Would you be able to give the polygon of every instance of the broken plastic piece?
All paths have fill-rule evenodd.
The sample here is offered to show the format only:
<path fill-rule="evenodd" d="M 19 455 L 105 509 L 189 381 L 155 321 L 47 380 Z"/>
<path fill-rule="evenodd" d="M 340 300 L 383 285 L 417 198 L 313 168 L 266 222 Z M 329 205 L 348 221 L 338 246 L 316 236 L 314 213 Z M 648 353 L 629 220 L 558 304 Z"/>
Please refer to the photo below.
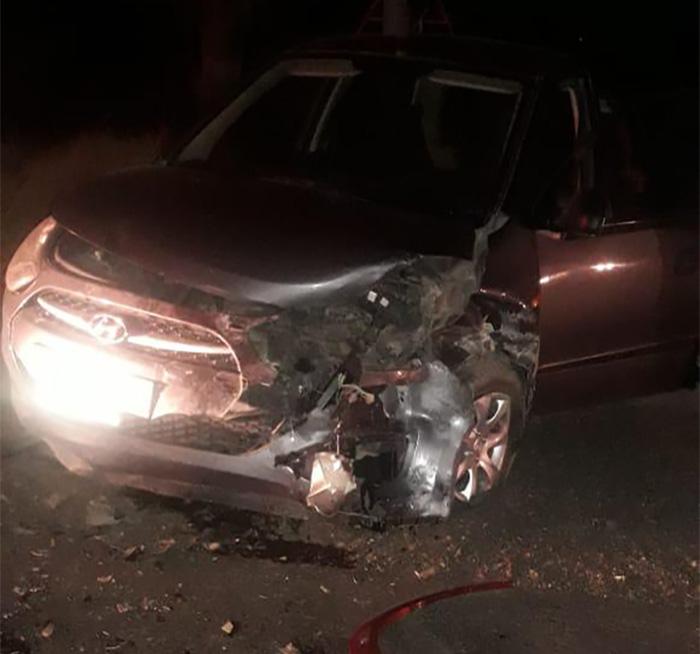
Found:
<path fill-rule="evenodd" d="M 314 457 L 309 490 L 306 501 L 308 505 L 323 515 L 331 515 L 337 512 L 349 494 L 356 489 L 356 484 L 345 457 L 329 452 L 319 452 Z"/>

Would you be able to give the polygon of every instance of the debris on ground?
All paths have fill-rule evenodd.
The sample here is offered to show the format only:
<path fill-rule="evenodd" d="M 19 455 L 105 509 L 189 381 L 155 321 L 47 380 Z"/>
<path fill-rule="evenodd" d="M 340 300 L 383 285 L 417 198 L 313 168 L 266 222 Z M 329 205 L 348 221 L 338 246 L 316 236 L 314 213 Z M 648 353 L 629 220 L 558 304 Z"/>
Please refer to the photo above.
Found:
<path fill-rule="evenodd" d="M 44 501 L 45 505 L 50 509 L 54 510 L 61 504 L 65 501 L 66 497 L 56 492 L 52 492 Z"/>
<path fill-rule="evenodd" d="M 37 532 L 35 530 L 27 528 L 21 525 L 18 525 L 13 528 L 13 532 L 17 535 L 22 536 L 31 536 L 36 535 Z"/>
<path fill-rule="evenodd" d="M 320 585 L 319 587 L 321 591 L 325 594 L 330 594 L 331 592 L 328 588 L 323 585 Z"/>
<path fill-rule="evenodd" d="M 108 574 L 110 575 L 101 576 L 97 577 L 97 582 L 101 584 L 106 584 L 112 582 L 114 578 L 113 574 Z"/>
<path fill-rule="evenodd" d="M 21 587 L 17 586 L 13 586 L 13 593 L 22 600 L 27 596 L 29 592 L 28 589 Z"/>
<path fill-rule="evenodd" d="M 44 638 L 47 639 L 51 638 L 55 630 L 55 626 L 53 622 L 49 619 L 44 625 L 40 631 L 40 635 Z"/>
<path fill-rule="evenodd" d="M 173 547 L 176 543 L 175 538 L 168 538 L 166 539 L 162 539 L 158 541 L 156 548 L 157 554 L 163 554 Z"/>
<path fill-rule="evenodd" d="M 231 636 L 234 632 L 236 628 L 234 623 L 230 620 L 226 620 L 224 623 L 221 627 L 221 629 L 226 635 Z"/>
<path fill-rule="evenodd" d="M 302 654 L 299 648 L 291 642 L 289 642 L 284 646 L 279 649 L 279 654 Z"/>
<path fill-rule="evenodd" d="M 414 570 L 414 573 L 417 578 L 422 581 L 429 579 L 435 575 L 437 571 L 437 568 L 434 564 L 428 567 L 421 570 Z"/>
<path fill-rule="evenodd" d="M 104 497 L 96 499 L 91 499 L 88 503 L 86 513 L 85 522 L 88 527 L 96 527 L 109 526 L 118 524 L 120 520 L 116 517 L 114 508 L 110 505 Z"/>
<path fill-rule="evenodd" d="M 145 551 L 145 546 L 141 544 L 128 547 L 124 550 L 123 555 L 124 560 L 129 561 L 133 561 Z"/>

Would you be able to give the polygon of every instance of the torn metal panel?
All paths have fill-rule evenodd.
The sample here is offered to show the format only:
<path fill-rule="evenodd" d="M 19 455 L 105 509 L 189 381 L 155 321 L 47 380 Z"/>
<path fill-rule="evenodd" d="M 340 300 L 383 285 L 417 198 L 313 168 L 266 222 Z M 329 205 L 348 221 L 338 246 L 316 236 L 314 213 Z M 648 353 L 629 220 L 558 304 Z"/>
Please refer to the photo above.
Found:
<path fill-rule="evenodd" d="M 275 383 L 263 388 L 250 387 L 244 396 L 245 402 L 262 407 L 275 405 L 282 408 L 286 415 L 302 415 L 315 405 L 319 391 L 339 369 L 345 370 L 351 381 L 358 381 L 365 372 L 410 368 L 414 360 L 431 360 L 434 332 L 457 322 L 467 309 L 471 297 L 478 288 L 484 264 L 489 234 L 501 227 L 507 219 L 501 214 L 497 214 L 483 227 L 475 230 L 471 254 L 465 251 L 465 258 L 413 255 L 396 262 L 383 277 L 350 300 L 317 304 L 301 304 L 282 310 L 276 315 L 255 325 L 247 332 L 249 341 L 261 359 L 279 372 Z"/>
<path fill-rule="evenodd" d="M 463 437 L 473 422 L 472 400 L 470 391 L 446 365 L 438 361 L 427 364 L 428 372 L 425 380 L 416 384 L 388 388 L 382 398 L 386 410 L 404 425 L 409 444 L 402 471 L 397 479 L 385 492 L 390 499 L 390 504 L 409 515 L 447 517 L 451 509 L 454 487 L 455 462 Z"/>
<path fill-rule="evenodd" d="M 503 357 L 518 373 L 523 383 L 526 409 L 530 406 L 535 387 L 535 379 L 539 357 L 539 337 L 536 311 L 526 305 L 483 294 L 474 296 L 468 310 L 459 322 L 435 334 L 435 351 L 467 383 L 470 378 L 470 371 L 478 359 L 494 355 Z"/>

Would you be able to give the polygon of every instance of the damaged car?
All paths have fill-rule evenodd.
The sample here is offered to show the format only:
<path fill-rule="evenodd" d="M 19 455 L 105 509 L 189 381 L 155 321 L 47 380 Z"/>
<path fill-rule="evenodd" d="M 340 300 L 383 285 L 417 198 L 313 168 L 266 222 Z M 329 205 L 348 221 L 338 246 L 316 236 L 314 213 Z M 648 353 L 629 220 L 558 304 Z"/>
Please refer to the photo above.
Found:
<path fill-rule="evenodd" d="M 10 373 L 14 407 L 25 425 L 44 439 L 60 462 L 73 471 L 164 494 L 230 503 L 253 510 L 300 515 L 310 508 L 328 516 L 340 512 L 380 518 L 447 517 L 456 503 L 478 504 L 509 472 L 529 411 L 678 387 L 692 374 L 697 350 L 697 208 L 680 202 L 659 212 L 651 183 L 641 190 L 633 152 L 617 146 L 626 114 L 595 89 L 586 70 L 559 55 L 491 42 L 430 37 L 399 39 L 363 36 L 317 43 L 287 54 L 244 88 L 167 160 L 106 175 L 63 194 L 18 249 L 7 267 L 1 350 Z"/>

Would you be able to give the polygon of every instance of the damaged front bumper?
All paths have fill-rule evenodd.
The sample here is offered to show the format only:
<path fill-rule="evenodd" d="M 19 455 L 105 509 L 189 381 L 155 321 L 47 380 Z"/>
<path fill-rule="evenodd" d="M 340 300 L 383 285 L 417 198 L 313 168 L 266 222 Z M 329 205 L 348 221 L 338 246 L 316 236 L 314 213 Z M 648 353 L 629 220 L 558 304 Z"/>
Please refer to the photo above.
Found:
<path fill-rule="evenodd" d="M 354 305 L 318 306 L 267 316 L 248 316 L 217 310 L 154 293 L 138 293 L 54 259 L 52 238 L 46 241 L 35 281 L 22 292 L 5 292 L 2 351 L 10 373 L 14 403 L 24 424 L 41 435 L 62 463 L 72 471 L 98 473 L 115 482 L 166 494 L 213 500 L 264 512 L 301 514 L 307 506 L 327 515 L 338 511 L 446 517 L 452 504 L 456 455 L 473 421 L 471 389 L 433 352 L 432 335 L 460 318 L 478 284 L 485 248 L 485 237 L 476 240 L 474 261 L 417 258 L 385 277 Z"/>

